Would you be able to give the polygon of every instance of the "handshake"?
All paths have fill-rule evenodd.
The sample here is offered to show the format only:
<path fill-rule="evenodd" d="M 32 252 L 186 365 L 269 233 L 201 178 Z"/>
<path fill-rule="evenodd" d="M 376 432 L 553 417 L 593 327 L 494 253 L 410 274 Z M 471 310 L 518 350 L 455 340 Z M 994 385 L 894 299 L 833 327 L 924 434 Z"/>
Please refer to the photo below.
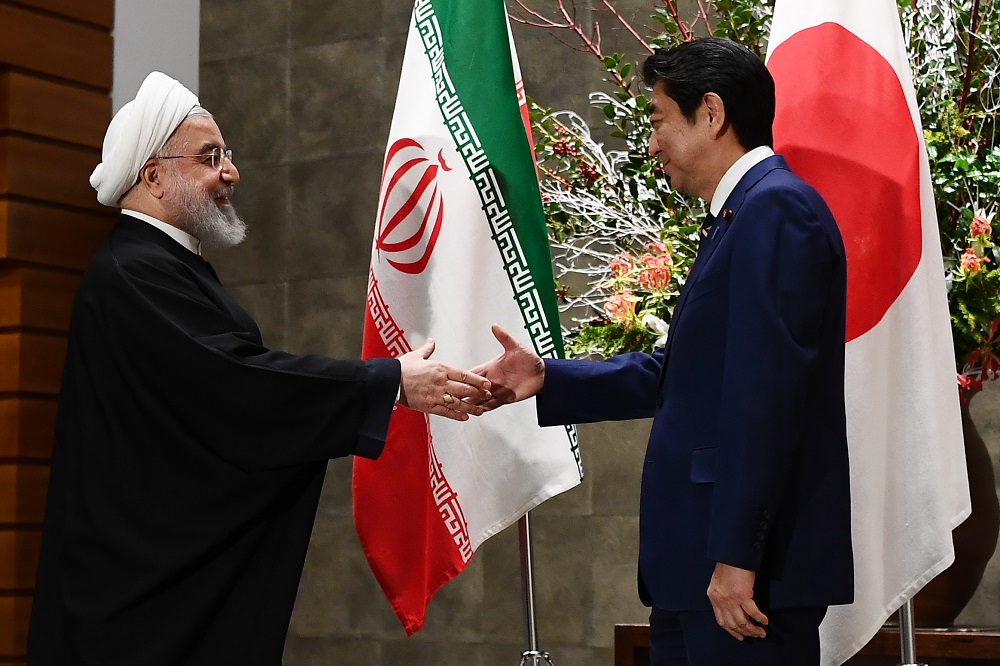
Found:
<path fill-rule="evenodd" d="M 533 351 L 519 343 L 497 325 L 493 325 L 492 332 L 503 348 L 503 352 L 495 358 L 469 370 L 464 370 L 428 359 L 435 349 L 435 343 L 431 338 L 420 348 L 400 356 L 401 378 L 399 403 L 408 408 L 461 421 L 467 420 L 470 415 L 478 416 L 497 407 L 529 398 L 540 392 L 544 384 L 544 362 Z"/>

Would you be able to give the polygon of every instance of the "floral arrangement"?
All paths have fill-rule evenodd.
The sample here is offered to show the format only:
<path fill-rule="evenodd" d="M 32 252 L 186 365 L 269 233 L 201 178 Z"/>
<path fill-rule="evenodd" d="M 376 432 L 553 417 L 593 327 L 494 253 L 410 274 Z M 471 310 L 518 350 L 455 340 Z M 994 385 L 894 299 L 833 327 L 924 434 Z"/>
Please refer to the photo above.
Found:
<path fill-rule="evenodd" d="M 949 303 L 959 382 L 964 390 L 981 390 L 984 381 L 1000 378 L 1000 333 L 1000 254 L 992 224 L 1000 191 L 1000 148 L 997 144 L 997 114 L 1000 109 L 1000 16 L 994 3 L 977 0 L 919 0 L 900 4 L 911 60 L 936 200 L 948 286 Z"/>
<path fill-rule="evenodd" d="M 606 356 L 634 350 L 649 351 L 664 340 L 669 320 L 696 249 L 703 203 L 673 191 L 657 162 L 647 157 L 649 97 L 626 57 L 602 51 L 600 21 L 585 29 L 570 0 L 553 0 L 547 14 L 517 0 L 512 19 L 574 37 L 574 47 L 595 55 L 606 72 L 610 90 L 590 93 L 590 102 L 604 113 L 609 150 L 577 113 L 533 107 L 532 115 L 543 200 L 551 237 L 560 304 L 574 325 L 564 332 L 570 353 Z M 1000 378 L 1000 251 L 993 226 L 1000 189 L 1000 149 L 997 145 L 997 114 L 1000 104 L 1000 7 L 980 0 L 897 0 L 909 50 L 937 204 L 959 383 L 965 390 L 980 390 L 984 381 Z M 598 0 L 596 7 L 634 39 L 641 52 L 672 45 L 705 33 L 740 41 L 763 58 L 774 0 L 697 0 L 693 17 L 683 14 L 676 0 L 659 0 L 652 13 L 654 38 L 647 39 L 607 0 Z"/>
<path fill-rule="evenodd" d="M 571 310 L 581 325 L 565 334 L 572 353 L 609 355 L 620 352 L 651 349 L 665 334 L 669 316 L 697 250 L 700 205 L 671 191 L 661 169 L 647 158 L 642 128 L 631 120 L 640 115 L 632 106 L 647 103 L 640 95 L 623 100 L 600 92 L 591 96 L 617 114 L 628 148 L 620 151 L 606 151 L 594 140 L 582 118 L 571 112 L 535 112 L 536 153 L 542 175 L 542 195 L 552 240 L 558 294 L 564 310 Z"/>

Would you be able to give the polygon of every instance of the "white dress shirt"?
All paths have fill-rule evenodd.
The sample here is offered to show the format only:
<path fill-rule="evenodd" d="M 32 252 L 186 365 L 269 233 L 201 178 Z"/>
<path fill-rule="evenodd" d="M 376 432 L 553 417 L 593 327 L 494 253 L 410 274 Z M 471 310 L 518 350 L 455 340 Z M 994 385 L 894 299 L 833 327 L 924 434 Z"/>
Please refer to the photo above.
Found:
<path fill-rule="evenodd" d="M 122 209 L 122 212 L 145 222 L 164 232 L 174 240 L 195 254 L 201 256 L 201 241 L 184 231 L 172 225 L 168 224 L 149 215 L 136 211 L 128 209 Z"/>
<path fill-rule="evenodd" d="M 751 150 L 738 159 L 727 171 L 720 181 L 712 198 L 710 206 L 710 213 L 714 216 L 718 216 L 724 204 L 742 177 L 755 165 L 774 154 L 773 150 L 767 146 L 761 146 Z"/>

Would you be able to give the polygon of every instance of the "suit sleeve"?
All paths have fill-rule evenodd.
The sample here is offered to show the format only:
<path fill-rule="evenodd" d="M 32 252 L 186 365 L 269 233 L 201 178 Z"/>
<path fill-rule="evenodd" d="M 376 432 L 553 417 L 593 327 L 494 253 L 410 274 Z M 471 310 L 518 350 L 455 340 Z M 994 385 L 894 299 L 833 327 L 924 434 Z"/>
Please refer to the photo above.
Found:
<path fill-rule="evenodd" d="M 352 455 L 376 458 L 381 452 L 400 379 L 400 366 L 395 359 L 340 360 L 314 355 L 295 355 L 265 347 L 254 330 L 249 332 L 199 289 L 187 266 L 180 263 L 131 261 L 126 268 L 117 264 L 118 277 L 103 302 L 108 304 L 104 314 L 125 362 L 121 365 L 136 368 L 143 376 L 134 377 L 137 393 L 155 396 L 150 412 L 153 418 L 162 417 L 163 427 L 178 429 L 178 435 L 195 440 L 232 464 L 247 471 L 270 469 Z"/>
<path fill-rule="evenodd" d="M 542 393 L 537 396 L 536 403 L 539 426 L 646 418 L 654 416 L 657 384 L 663 357 L 662 348 L 653 354 L 635 353 L 624 354 L 602 361 L 545 359 L 545 385 Z"/>
<path fill-rule="evenodd" d="M 707 426 L 716 428 L 722 462 L 714 489 L 707 555 L 709 559 L 752 570 L 759 569 L 769 530 L 780 511 L 793 458 L 809 454 L 803 449 L 803 402 L 809 396 L 814 360 L 820 351 L 826 306 L 833 294 L 835 260 L 828 233 L 809 200 L 797 190 L 786 188 L 769 191 L 747 200 L 733 229 L 728 317 L 719 414 L 726 416 Z"/>

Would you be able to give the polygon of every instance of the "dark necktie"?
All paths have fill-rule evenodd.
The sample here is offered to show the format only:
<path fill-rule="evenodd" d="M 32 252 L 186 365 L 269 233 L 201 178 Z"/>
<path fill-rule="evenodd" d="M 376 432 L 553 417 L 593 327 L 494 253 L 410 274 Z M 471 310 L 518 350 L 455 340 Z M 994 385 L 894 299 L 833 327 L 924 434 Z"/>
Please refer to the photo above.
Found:
<path fill-rule="evenodd" d="M 700 254 L 702 249 L 708 245 L 709 240 L 717 230 L 716 227 L 719 221 L 717 217 L 708 212 L 706 212 L 705 218 L 704 218 L 699 230 L 699 246 L 698 250 Z"/>

